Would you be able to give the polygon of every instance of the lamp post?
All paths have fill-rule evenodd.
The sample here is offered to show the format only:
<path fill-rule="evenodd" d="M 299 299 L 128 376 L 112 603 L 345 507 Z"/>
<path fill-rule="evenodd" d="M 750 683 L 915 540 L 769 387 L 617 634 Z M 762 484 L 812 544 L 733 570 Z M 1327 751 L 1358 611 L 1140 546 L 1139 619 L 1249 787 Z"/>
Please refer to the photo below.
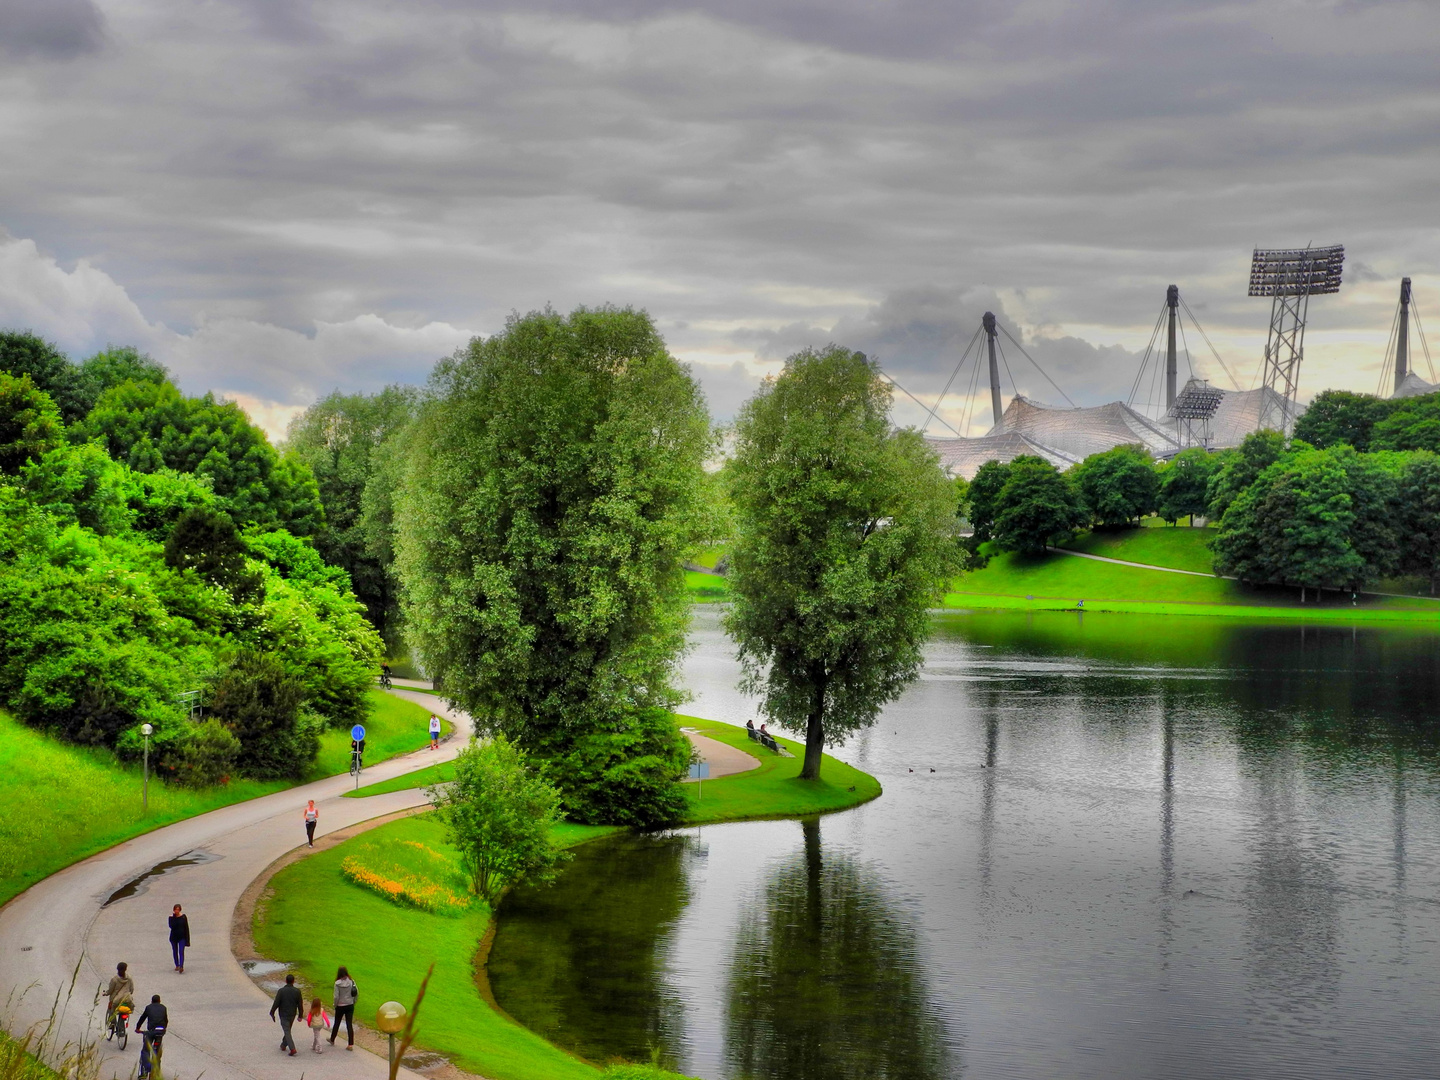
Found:
<path fill-rule="evenodd" d="M 400 1003 L 395 1001 L 389 1001 L 378 1006 L 376 1014 L 376 1026 L 388 1036 L 390 1076 L 395 1076 L 395 1040 L 397 1035 L 404 1030 L 408 1010 Z"/>
<path fill-rule="evenodd" d="M 142 794 L 142 813 L 148 813 L 148 759 L 149 739 L 153 732 L 153 726 L 149 723 L 144 723 L 141 728 L 144 739 Z"/>

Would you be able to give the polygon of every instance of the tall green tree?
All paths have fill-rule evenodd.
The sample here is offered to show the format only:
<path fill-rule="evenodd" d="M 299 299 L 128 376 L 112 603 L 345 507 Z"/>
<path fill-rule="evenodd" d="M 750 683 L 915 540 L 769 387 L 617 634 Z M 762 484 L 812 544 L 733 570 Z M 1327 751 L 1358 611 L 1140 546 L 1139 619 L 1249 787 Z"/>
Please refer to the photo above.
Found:
<path fill-rule="evenodd" d="M 1427 451 L 1411 454 L 1397 477 L 1397 498 L 1401 555 L 1401 569 L 1405 572 L 1422 574 L 1429 580 L 1431 596 L 1440 591 L 1440 456 Z"/>
<path fill-rule="evenodd" d="M 1162 519 L 1173 525 L 1181 517 L 1190 517 L 1193 525 L 1195 517 L 1204 516 L 1207 512 L 1209 483 L 1220 465 L 1216 456 L 1204 448 L 1194 447 L 1183 451 L 1166 463 L 1160 472 L 1157 510 Z"/>
<path fill-rule="evenodd" d="M 1143 446 L 1136 444 L 1124 444 L 1089 456 L 1072 470 L 1072 479 L 1095 522 L 1101 526 L 1115 528 L 1131 525 L 1155 510 L 1159 487 L 1159 479 L 1154 461 Z"/>
<path fill-rule="evenodd" d="M 374 395 L 332 393 L 299 415 L 288 428 L 285 450 L 307 465 L 315 478 L 325 517 L 325 526 L 316 537 L 316 547 L 327 561 L 346 570 L 371 622 L 387 641 L 394 641 L 392 621 L 398 607 L 390 565 L 391 545 L 386 535 L 377 544 L 364 514 L 365 495 L 381 463 L 378 451 L 384 443 L 408 427 L 416 415 L 419 395 L 413 387 L 392 386 Z M 394 475 L 382 473 L 372 498 L 376 502 L 393 497 Z"/>
<path fill-rule="evenodd" d="M 1022 455 L 1011 460 L 1006 482 L 997 500 L 995 539 L 1002 549 L 1031 554 L 1042 552 L 1045 548 L 1068 540 L 1087 520 L 1086 508 L 1069 477 L 1058 472 L 1054 466 L 1038 456 Z"/>
<path fill-rule="evenodd" d="M 471 880 L 474 894 L 494 905 L 507 888 L 524 881 L 542 882 L 553 876 L 556 866 L 567 857 L 552 839 L 552 831 L 562 818 L 559 792 L 530 766 L 523 751 L 499 733 L 489 741 L 464 748 L 456 758 L 454 779 L 428 789 L 429 797 L 446 829 L 448 841 L 459 851 Z"/>
<path fill-rule="evenodd" d="M 27 463 L 38 460 L 63 440 L 64 430 L 59 412 L 49 397 L 36 387 L 28 374 L 13 376 L 0 371 L 0 475 L 17 475 Z"/>
<path fill-rule="evenodd" d="M 781 375 L 767 382 L 740 412 L 730 473 L 737 532 L 729 573 L 734 600 L 724 622 L 738 648 L 748 690 L 761 694 L 764 713 L 784 728 L 806 731 L 802 779 L 819 780 L 823 748 L 872 723 L 881 706 L 896 697 L 918 672 L 932 607 L 958 564 L 955 490 L 918 432 L 891 430 L 889 385 L 865 355 L 833 345 L 822 351 L 806 350 L 789 357 Z"/>
<path fill-rule="evenodd" d="M 1370 450 L 1373 428 L 1394 410 L 1397 402 L 1370 395 L 1341 390 L 1327 390 L 1318 395 L 1296 422 L 1294 437 L 1318 448 L 1326 448 L 1346 443 L 1361 453 Z"/>
<path fill-rule="evenodd" d="M 1279 459 L 1285 451 L 1285 440 L 1281 433 L 1269 429 L 1250 433 L 1244 438 L 1238 447 L 1222 451 L 1218 456 L 1218 464 L 1208 486 L 1208 516 L 1217 523 L 1234 500 L 1254 482 L 1264 470 Z"/>
<path fill-rule="evenodd" d="M 974 541 L 977 545 L 993 539 L 998 497 L 1009 475 L 1009 464 L 998 461 L 987 461 L 979 467 L 966 492 L 966 503 Z"/>
<path fill-rule="evenodd" d="M 1357 518 L 1345 461 L 1333 451 L 1306 449 L 1287 455 L 1264 470 L 1257 479 L 1236 498 L 1221 521 L 1213 543 L 1216 573 L 1233 575 L 1248 583 L 1287 585 L 1304 589 L 1354 587 L 1374 575 L 1354 546 L 1352 532 Z"/>
<path fill-rule="evenodd" d="M 396 508 L 397 548 L 407 638 L 426 669 L 442 678 L 447 694 L 476 717 L 544 760 L 572 818 L 647 825 L 677 819 L 686 804 L 677 782 L 688 761 L 688 747 L 670 715 L 679 698 L 672 681 L 689 621 L 681 565 L 704 530 L 702 465 L 713 443 L 703 397 L 690 373 L 668 351 L 647 314 L 629 309 L 578 309 L 567 317 L 548 311 L 511 319 L 504 333 L 471 344 L 435 369 L 429 401 L 408 440 L 408 476 Z"/>

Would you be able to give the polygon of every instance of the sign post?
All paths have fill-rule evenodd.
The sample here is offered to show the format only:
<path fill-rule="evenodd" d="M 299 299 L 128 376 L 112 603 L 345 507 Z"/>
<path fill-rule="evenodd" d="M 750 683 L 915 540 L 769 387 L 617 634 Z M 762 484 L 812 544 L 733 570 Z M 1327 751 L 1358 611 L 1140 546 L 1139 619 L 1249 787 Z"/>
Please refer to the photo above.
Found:
<path fill-rule="evenodd" d="M 689 776 L 697 781 L 697 800 L 703 797 L 703 779 L 708 777 L 710 773 L 710 768 L 709 763 L 705 762 L 691 764 L 689 768 Z"/>

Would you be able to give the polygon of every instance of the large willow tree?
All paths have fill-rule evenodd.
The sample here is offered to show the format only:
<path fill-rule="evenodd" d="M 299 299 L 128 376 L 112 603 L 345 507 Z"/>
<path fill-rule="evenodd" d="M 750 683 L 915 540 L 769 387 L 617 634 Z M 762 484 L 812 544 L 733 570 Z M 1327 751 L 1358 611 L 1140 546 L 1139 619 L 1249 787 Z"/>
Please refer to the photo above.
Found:
<path fill-rule="evenodd" d="M 642 311 L 580 308 L 565 318 L 549 310 L 511 319 L 503 334 L 477 340 L 435 369 L 429 398 L 409 440 L 407 479 L 396 503 L 397 551 L 407 635 L 427 669 L 442 677 L 446 693 L 486 727 L 503 733 L 543 759 L 570 815 L 578 820 L 652 824 L 675 820 L 685 804 L 676 780 L 684 773 L 689 751 L 670 714 L 679 699 L 671 680 L 684 644 L 687 616 L 681 560 L 703 531 L 702 464 L 712 443 L 702 392 Z"/>
<path fill-rule="evenodd" d="M 789 358 L 783 371 L 745 405 L 737 422 L 735 453 L 728 470 L 738 534 L 730 565 L 733 601 L 725 626 L 737 643 L 749 690 L 761 694 L 764 713 L 779 726 L 806 733 L 802 779 L 819 779 L 822 751 L 863 727 L 918 674 L 929 625 L 928 609 L 939 601 L 946 578 L 958 568 L 955 488 L 918 432 L 891 427 L 889 386 L 866 355 L 832 345 L 823 351 L 805 350 Z"/>

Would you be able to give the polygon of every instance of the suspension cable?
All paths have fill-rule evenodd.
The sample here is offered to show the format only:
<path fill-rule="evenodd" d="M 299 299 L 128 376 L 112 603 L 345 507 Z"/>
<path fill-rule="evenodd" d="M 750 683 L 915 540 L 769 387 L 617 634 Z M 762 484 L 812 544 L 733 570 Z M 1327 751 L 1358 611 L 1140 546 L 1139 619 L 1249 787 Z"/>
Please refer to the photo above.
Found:
<path fill-rule="evenodd" d="M 1436 382 L 1436 374 L 1434 366 L 1420 319 L 1418 307 L 1415 303 L 1412 292 L 1411 311 L 1415 320 L 1418 336 L 1427 361 L 1427 366 L 1432 384 Z"/>
<path fill-rule="evenodd" d="M 1002 324 L 998 327 L 1005 335 L 1030 362 L 1060 395 L 1074 408 L 1079 408 L 1054 381 L 1024 348 L 1009 332 Z"/>
<path fill-rule="evenodd" d="M 1166 308 L 1163 304 L 1160 314 L 1152 331 L 1151 337 L 1143 355 L 1128 398 L 1126 404 L 1133 408 L 1144 375 L 1154 351 L 1154 347 L 1164 320 Z"/>
<path fill-rule="evenodd" d="M 1186 302 L 1182 293 L 1178 298 L 1185 312 L 1202 336 L 1213 355 L 1224 371 L 1237 391 L 1241 391 L 1241 386 L 1213 344 Z"/>
<path fill-rule="evenodd" d="M 959 373 L 981 333 L 983 328 L 977 328 L 969 344 L 957 363 L 934 405 L 930 411 L 926 421 L 925 427 L 927 431 L 931 420 L 935 418 L 939 408 L 956 377 Z"/>
<path fill-rule="evenodd" d="M 895 387 L 904 393 L 922 409 L 928 408 L 922 402 L 902 386 L 890 375 L 881 369 L 880 374 Z M 941 423 L 952 431 L 955 435 L 960 436 L 959 432 L 942 418 L 937 418 Z"/>
<path fill-rule="evenodd" d="M 1377 397 L 1385 397 L 1384 393 L 1387 376 L 1392 376 L 1397 355 L 1397 344 L 1400 315 L 1400 306 L 1397 302 L 1390 329 L 1376 393 Z"/>

